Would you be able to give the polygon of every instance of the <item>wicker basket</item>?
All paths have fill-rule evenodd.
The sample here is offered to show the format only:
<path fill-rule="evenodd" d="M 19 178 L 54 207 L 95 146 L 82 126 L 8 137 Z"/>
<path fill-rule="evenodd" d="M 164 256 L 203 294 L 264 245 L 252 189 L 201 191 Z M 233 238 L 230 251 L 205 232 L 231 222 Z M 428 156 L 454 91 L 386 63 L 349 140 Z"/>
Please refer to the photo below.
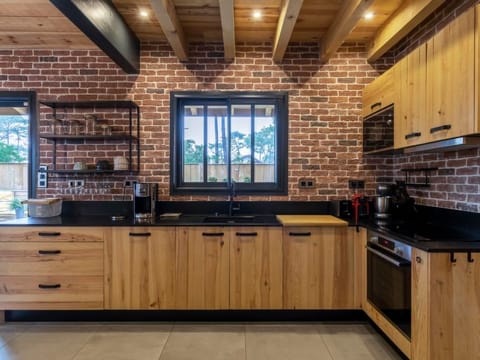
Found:
<path fill-rule="evenodd" d="M 59 216 L 62 210 L 62 198 L 48 198 L 46 199 L 29 199 L 22 202 L 28 204 L 28 215 L 31 217 L 36 217 L 43 218 Z"/>

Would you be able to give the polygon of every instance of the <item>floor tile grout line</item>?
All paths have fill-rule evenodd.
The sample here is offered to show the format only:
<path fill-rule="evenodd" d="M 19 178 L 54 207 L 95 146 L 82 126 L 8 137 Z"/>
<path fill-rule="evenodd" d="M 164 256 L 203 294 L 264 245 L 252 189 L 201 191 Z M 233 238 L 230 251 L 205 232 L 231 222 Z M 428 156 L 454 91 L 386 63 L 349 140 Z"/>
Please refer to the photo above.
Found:
<path fill-rule="evenodd" d="M 8 345 L 8 343 L 12 341 L 20 336 L 26 332 L 24 331 L 26 331 L 32 328 L 32 325 L 29 325 L 28 327 L 27 325 L 25 329 L 22 329 L 22 331 L 15 335 L 10 339 L 6 341 L 4 341 L 3 345 L 0 346 L 0 350 L 1 349 Z M 7 326 L 9 325 L 5 324 L 3 325 L 7 325 Z M 13 325 L 16 326 L 18 325 Z"/>
<path fill-rule="evenodd" d="M 96 335 L 100 326 L 94 326 L 94 330 L 87 338 L 85 342 L 76 353 L 72 356 L 70 360 L 74 360 L 87 345 L 90 340 Z"/>
<path fill-rule="evenodd" d="M 164 352 L 168 342 L 174 330 L 174 329 L 176 322 L 173 322 L 171 325 L 170 330 L 166 339 L 163 345 L 157 360 L 160 360 Z"/>
<path fill-rule="evenodd" d="M 320 325 L 322 325 L 323 324 L 318 324 L 315 326 L 315 330 L 320 337 L 322 342 L 324 345 L 330 357 L 330 360 L 335 360 L 335 358 L 333 354 L 324 337 L 323 333 L 320 332 Z"/>

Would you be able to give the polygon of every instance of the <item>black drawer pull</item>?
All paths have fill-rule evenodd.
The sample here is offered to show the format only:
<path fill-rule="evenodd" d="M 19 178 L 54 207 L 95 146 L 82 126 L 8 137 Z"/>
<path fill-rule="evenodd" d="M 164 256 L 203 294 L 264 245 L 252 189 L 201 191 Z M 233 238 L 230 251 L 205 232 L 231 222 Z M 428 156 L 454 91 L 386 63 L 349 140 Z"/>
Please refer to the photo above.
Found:
<path fill-rule="evenodd" d="M 419 137 L 421 136 L 421 132 L 414 132 L 410 133 L 406 135 L 405 134 L 405 139 L 407 140 L 415 137 Z"/>
<path fill-rule="evenodd" d="M 433 133 L 445 130 L 447 130 L 451 129 L 451 125 L 449 124 L 445 125 L 443 125 L 436 127 L 434 127 L 430 129 L 430 133 Z"/>
<path fill-rule="evenodd" d="M 236 232 L 236 236 L 243 237 L 253 237 L 258 236 L 258 233 L 256 232 Z"/>
<path fill-rule="evenodd" d="M 61 284 L 38 284 L 38 287 L 41 289 L 56 289 L 61 288 Z"/>
<path fill-rule="evenodd" d="M 38 250 L 38 254 L 41 255 L 56 255 L 61 254 L 61 250 Z"/>
<path fill-rule="evenodd" d="M 147 237 L 151 236 L 151 233 L 150 232 L 138 233 L 129 232 L 129 236 L 134 237 Z"/>
<path fill-rule="evenodd" d="M 371 110 L 372 110 L 377 107 L 381 107 L 382 103 L 381 102 L 377 102 L 375 103 L 370 106 Z"/>
<path fill-rule="evenodd" d="M 209 237 L 215 237 L 224 236 L 224 232 L 216 232 L 212 233 L 204 232 L 203 231 L 202 236 Z"/>
<path fill-rule="evenodd" d="M 48 237 L 59 236 L 62 234 L 59 232 L 39 232 L 38 234 L 39 236 Z"/>
<path fill-rule="evenodd" d="M 289 232 L 289 236 L 311 236 L 311 232 Z"/>

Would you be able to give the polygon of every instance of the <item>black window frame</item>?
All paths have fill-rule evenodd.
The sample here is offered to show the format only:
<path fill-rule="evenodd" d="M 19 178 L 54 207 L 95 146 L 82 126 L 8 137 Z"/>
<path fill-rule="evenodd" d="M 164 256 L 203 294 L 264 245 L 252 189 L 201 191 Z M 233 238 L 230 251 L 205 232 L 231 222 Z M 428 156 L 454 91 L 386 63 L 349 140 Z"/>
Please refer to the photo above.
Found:
<path fill-rule="evenodd" d="M 227 164 L 228 182 L 221 182 L 183 183 L 183 145 L 182 110 L 185 105 L 216 105 L 220 104 L 227 105 L 228 121 L 228 129 L 230 133 L 230 110 L 232 104 L 275 104 L 277 113 L 276 120 L 276 164 L 275 175 L 276 183 L 251 183 L 235 182 L 236 194 L 253 195 L 288 195 L 288 92 L 221 92 L 199 91 L 175 91 L 170 93 L 170 195 L 224 195 L 231 186 L 231 162 L 229 157 Z M 230 149 L 230 135 L 227 147 Z"/>

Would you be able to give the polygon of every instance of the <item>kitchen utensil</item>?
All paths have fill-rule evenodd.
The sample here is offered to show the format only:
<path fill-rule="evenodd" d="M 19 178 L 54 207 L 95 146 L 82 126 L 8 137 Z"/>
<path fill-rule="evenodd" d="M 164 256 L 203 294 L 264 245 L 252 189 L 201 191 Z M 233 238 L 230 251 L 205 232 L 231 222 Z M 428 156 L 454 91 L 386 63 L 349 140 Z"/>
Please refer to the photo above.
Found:
<path fill-rule="evenodd" d="M 78 161 L 74 163 L 73 170 L 83 170 L 87 169 L 87 167 L 85 163 L 86 162 L 80 161 Z"/>
<path fill-rule="evenodd" d="M 376 212 L 379 213 L 384 214 L 388 214 L 390 209 L 391 201 L 391 197 L 389 196 L 377 196 L 375 199 L 375 204 L 374 202 Z"/>
<path fill-rule="evenodd" d="M 37 217 L 41 218 L 50 217 L 54 217 L 60 215 L 62 210 L 62 198 L 46 198 L 44 199 L 29 199 L 21 202 L 28 205 L 28 215 L 31 217 Z"/>
<path fill-rule="evenodd" d="M 109 170 L 111 169 L 111 165 L 109 161 L 107 160 L 98 160 L 96 164 L 96 170 Z"/>
<path fill-rule="evenodd" d="M 118 156 L 116 157 L 114 157 L 114 170 L 128 170 L 128 162 L 126 157 Z"/>

